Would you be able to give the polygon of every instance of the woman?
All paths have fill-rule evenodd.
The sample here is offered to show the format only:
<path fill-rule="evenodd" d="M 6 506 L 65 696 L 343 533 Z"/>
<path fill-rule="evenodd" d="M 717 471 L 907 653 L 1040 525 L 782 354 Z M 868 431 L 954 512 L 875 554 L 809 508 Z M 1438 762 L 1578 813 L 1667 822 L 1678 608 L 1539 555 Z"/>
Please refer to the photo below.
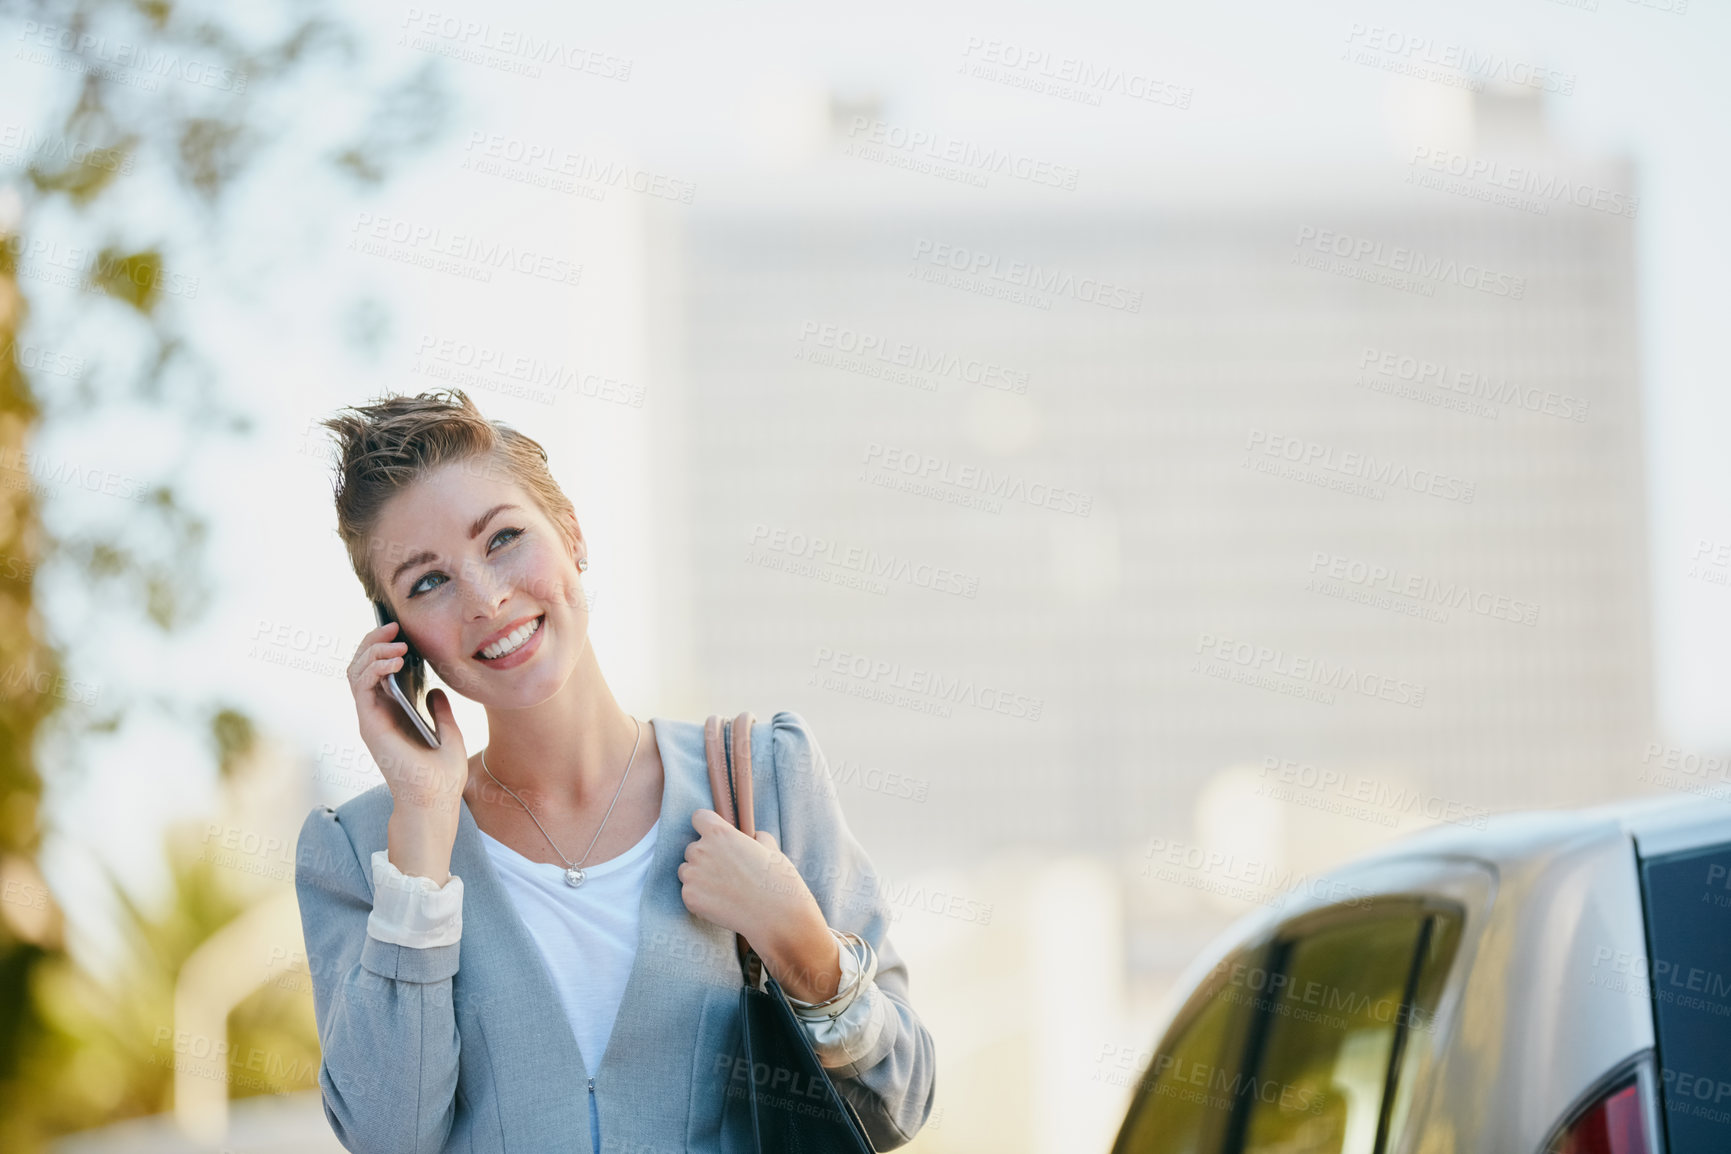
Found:
<path fill-rule="evenodd" d="M 395 618 L 363 637 L 348 672 L 362 737 L 386 781 L 337 808 L 316 807 L 300 831 L 296 877 L 322 1051 L 320 1078 L 326 1116 L 351 1151 L 747 1151 L 753 1139 L 738 1054 L 740 969 L 733 935 L 744 934 L 789 997 L 837 1089 L 854 1107 L 878 1150 L 904 1145 L 929 1117 L 934 1077 L 932 1040 L 907 1001 L 907 970 L 886 937 L 889 917 L 868 858 L 849 830 L 825 776 L 823 755 L 800 715 L 782 711 L 752 732 L 757 838 L 748 837 L 713 810 L 700 723 L 630 717 L 615 702 L 588 642 L 589 617 L 579 574 L 589 566 L 587 541 L 537 442 L 482 415 L 461 390 L 441 390 L 348 409 L 323 423 L 338 436 L 337 525 L 363 589 Z M 401 719 L 382 682 L 404 666 L 409 641 L 446 684 L 487 709 L 490 744 L 471 758 L 443 690 L 427 695 L 441 745 L 433 750 Z"/>

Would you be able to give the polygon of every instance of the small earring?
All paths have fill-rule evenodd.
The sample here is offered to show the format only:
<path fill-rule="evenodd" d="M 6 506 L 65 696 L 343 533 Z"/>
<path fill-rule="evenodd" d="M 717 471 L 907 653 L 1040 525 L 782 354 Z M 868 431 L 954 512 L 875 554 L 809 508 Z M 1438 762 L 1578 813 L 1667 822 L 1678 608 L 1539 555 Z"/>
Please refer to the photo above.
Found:
<path fill-rule="evenodd" d="M 588 566 L 588 562 L 586 557 L 578 559 L 578 567 L 580 571 L 586 570 Z"/>

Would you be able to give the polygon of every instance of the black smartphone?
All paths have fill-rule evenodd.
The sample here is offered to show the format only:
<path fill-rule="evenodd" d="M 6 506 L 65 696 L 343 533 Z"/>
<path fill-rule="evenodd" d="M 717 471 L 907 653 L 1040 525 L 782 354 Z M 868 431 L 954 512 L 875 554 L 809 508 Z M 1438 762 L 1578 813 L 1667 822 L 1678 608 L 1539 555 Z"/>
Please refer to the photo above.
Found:
<path fill-rule="evenodd" d="M 426 682 L 425 664 L 399 624 L 396 640 L 407 644 L 402 667 L 384 679 L 388 692 L 428 745 L 437 749 L 441 745 L 432 721 L 421 713 L 421 704 Z M 373 604 L 378 624 L 383 625 L 395 620 L 384 601 L 375 600 Z"/>

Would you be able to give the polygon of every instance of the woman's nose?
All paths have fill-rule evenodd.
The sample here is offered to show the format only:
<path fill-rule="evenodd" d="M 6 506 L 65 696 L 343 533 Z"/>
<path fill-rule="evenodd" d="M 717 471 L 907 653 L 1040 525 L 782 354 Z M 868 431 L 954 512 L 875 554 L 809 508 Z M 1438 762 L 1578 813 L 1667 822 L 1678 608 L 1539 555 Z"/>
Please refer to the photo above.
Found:
<path fill-rule="evenodd" d="M 479 571 L 467 576 L 462 585 L 466 601 L 484 614 L 491 615 L 509 592 L 511 585 L 486 567 L 481 567 Z"/>

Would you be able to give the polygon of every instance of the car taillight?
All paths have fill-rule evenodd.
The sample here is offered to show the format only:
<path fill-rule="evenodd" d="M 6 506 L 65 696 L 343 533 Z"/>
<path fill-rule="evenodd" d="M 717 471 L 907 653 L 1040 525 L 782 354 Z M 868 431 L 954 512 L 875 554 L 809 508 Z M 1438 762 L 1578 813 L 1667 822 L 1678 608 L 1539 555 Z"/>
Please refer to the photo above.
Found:
<path fill-rule="evenodd" d="M 1638 1080 L 1632 1080 L 1611 1089 L 1591 1104 L 1549 1144 L 1547 1154 L 1657 1154 L 1657 1146 L 1649 1129 L 1648 1117 Z"/>

